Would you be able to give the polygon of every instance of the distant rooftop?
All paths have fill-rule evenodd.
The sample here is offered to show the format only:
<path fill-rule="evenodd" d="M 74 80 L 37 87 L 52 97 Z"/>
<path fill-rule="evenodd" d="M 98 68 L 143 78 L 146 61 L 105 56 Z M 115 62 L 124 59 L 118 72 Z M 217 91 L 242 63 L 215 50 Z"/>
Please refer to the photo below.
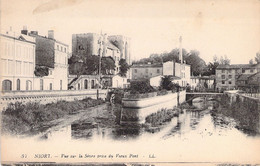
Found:
<path fill-rule="evenodd" d="M 258 64 L 239 64 L 225 65 L 220 64 L 217 68 L 218 69 L 232 69 L 247 68 L 256 68 Z"/>
<path fill-rule="evenodd" d="M 135 68 L 141 68 L 154 67 L 164 67 L 162 66 L 164 65 L 160 64 L 156 63 L 158 64 L 134 64 L 130 67 Z"/>

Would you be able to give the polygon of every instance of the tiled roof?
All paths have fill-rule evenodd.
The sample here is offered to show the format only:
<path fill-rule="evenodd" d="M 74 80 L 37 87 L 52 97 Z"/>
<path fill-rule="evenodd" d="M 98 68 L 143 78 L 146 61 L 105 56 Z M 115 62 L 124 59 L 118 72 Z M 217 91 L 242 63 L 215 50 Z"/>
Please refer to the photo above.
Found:
<path fill-rule="evenodd" d="M 142 68 L 155 67 L 163 67 L 163 65 L 161 64 L 134 64 L 130 67 L 133 68 Z"/>
<path fill-rule="evenodd" d="M 112 49 L 115 50 L 119 50 L 115 45 L 108 41 L 106 44 L 107 47 Z"/>
<path fill-rule="evenodd" d="M 257 68 L 257 64 L 251 64 L 253 65 L 249 64 L 239 64 L 225 65 L 220 64 L 217 68 L 218 69 L 232 69 L 247 68 Z"/>

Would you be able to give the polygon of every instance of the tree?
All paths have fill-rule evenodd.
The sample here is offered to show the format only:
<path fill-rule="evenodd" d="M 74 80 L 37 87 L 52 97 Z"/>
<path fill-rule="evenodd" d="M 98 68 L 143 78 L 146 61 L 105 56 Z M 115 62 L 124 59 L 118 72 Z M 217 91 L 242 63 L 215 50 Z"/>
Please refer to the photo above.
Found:
<path fill-rule="evenodd" d="M 125 77 L 128 70 L 130 68 L 125 59 L 120 59 L 119 64 L 119 74 L 120 76 L 124 76 Z"/>
<path fill-rule="evenodd" d="M 257 64 L 260 64 L 260 51 L 256 53 L 256 55 L 255 60 Z"/>
<path fill-rule="evenodd" d="M 173 83 L 172 80 L 171 76 L 164 76 L 164 78 L 163 76 L 161 80 L 160 87 L 161 89 L 170 90 L 178 90 L 179 89 L 179 85 Z"/>
<path fill-rule="evenodd" d="M 42 77 L 50 75 L 49 74 L 49 68 L 45 66 L 40 66 L 36 65 L 35 68 L 34 72 L 35 76 Z"/>
<path fill-rule="evenodd" d="M 252 58 L 249 62 L 250 66 L 251 65 L 254 63 Z"/>
<path fill-rule="evenodd" d="M 115 62 L 112 57 L 102 57 L 101 62 L 101 71 L 103 75 L 110 75 L 114 73 L 111 71 L 114 71 L 116 66 L 115 67 Z"/>
<path fill-rule="evenodd" d="M 187 64 L 191 65 L 191 70 L 194 76 L 195 74 L 195 76 L 198 75 L 203 74 L 205 70 L 206 66 L 206 64 L 204 60 L 199 57 L 199 53 L 200 55 L 199 51 L 195 50 L 191 50 L 189 54 L 191 54 L 185 59 Z"/>
<path fill-rule="evenodd" d="M 160 54 L 154 53 L 149 56 L 149 58 L 143 58 L 138 61 L 133 62 L 133 64 L 141 64 L 154 63 L 152 64 L 157 63 L 161 63 L 165 62 L 170 61 L 180 62 L 179 55 L 179 48 L 176 48 L 174 49 L 170 52 L 165 52 Z M 188 53 L 185 49 L 182 49 L 183 60 L 187 57 Z"/>
<path fill-rule="evenodd" d="M 225 65 L 230 65 L 230 62 L 231 60 L 227 58 L 226 54 L 223 58 L 223 56 L 220 57 L 219 63 Z"/>
<path fill-rule="evenodd" d="M 83 75 L 93 75 L 98 74 L 99 66 L 99 56 L 93 55 L 83 55 L 81 56 L 72 56 L 69 60 L 69 72 L 70 74 Z M 112 73 L 111 71 L 115 69 L 115 63 L 112 57 L 102 57 L 101 62 L 101 73 L 105 75 L 109 74 L 113 74 Z"/>

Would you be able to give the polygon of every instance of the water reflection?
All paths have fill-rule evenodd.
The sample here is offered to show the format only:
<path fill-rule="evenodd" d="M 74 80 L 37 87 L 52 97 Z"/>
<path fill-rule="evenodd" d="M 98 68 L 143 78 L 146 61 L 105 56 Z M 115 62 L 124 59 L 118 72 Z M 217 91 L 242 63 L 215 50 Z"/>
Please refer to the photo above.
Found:
<path fill-rule="evenodd" d="M 202 111 L 188 111 L 184 110 L 184 112 L 175 117 L 169 122 L 156 127 L 151 129 L 149 126 L 140 124 L 140 120 L 133 119 L 132 123 L 125 123 L 124 115 L 131 113 L 135 116 L 142 114 L 142 118 L 145 113 L 137 109 L 133 110 L 133 112 L 129 109 L 122 109 L 121 106 L 111 106 L 107 105 L 101 112 L 99 109 L 98 117 L 100 113 L 104 113 L 108 116 L 114 117 L 113 123 L 109 122 L 106 118 L 101 117 L 97 118 L 100 121 L 90 121 L 88 117 L 81 117 L 81 119 L 70 124 L 70 125 L 46 132 L 41 138 L 49 140 L 54 139 L 61 138 L 72 139 L 95 140 L 116 140 L 120 141 L 131 140 L 136 140 L 149 139 L 153 138 L 158 140 L 176 138 L 187 139 L 191 139 L 197 136 L 201 137 L 222 136 L 230 135 L 234 133 L 238 133 L 242 134 L 242 132 L 236 128 L 236 123 L 233 119 L 217 115 L 213 113 L 215 111 L 207 109 Z M 159 109 L 157 108 L 148 108 L 151 109 Z"/>

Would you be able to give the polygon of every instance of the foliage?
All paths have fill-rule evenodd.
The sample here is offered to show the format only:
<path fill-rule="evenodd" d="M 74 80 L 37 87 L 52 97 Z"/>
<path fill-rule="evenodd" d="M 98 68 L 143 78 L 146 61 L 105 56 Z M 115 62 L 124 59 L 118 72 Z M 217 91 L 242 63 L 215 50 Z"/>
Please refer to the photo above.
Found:
<path fill-rule="evenodd" d="M 191 71 L 195 76 L 199 75 L 203 73 L 205 68 L 206 68 L 206 64 L 204 60 L 199 57 L 199 53 L 200 55 L 199 51 L 195 50 L 191 50 L 190 53 L 190 55 L 185 59 L 187 64 L 191 65 Z"/>
<path fill-rule="evenodd" d="M 135 61 L 132 63 L 137 64 L 142 64 L 153 63 L 151 64 L 156 63 L 161 63 L 165 62 L 170 61 L 180 62 L 179 57 L 179 50 L 180 49 L 176 48 L 174 49 L 170 52 L 165 52 L 160 54 L 156 54 L 156 53 L 151 54 L 149 58 L 142 58 L 142 59 L 138 61 Z M 188 56 L 188 52 L 184 49 L 182 49 L 183 59 L 184 59 Z"/>
<path fill-rule="evenodd" d="M 98 74 L 99 66 L 99 56 L 93 55 L 84 55 L 80 56 L 72 55 L 72 56 L 69 60 L 69 72 L 70 74 L 83 75 L 89 75 Z M 101 62 L 101 70 L 102 74 L 106 75 L 108 74 L 112 74 L 111 71 L 115 70 L 115 63 L 112 57 L 102 57 Z"/>
<path fill-rule="evenodd" d="M 6 110 L 2 112 L 2 131 L 14 134 L 22 134 L 29 131 L 33 130 L 38 127 L 42 126 L 43 122 L 45 124 L 51 121 L 62 117 L 66 115 L 75 113 L 81 110 L 86 108 L 95 106 L 104 103 L 104 101 L 100 99 L 97 100 L 88 98 L 82 100 L 69 102 L 67 101 L 59 101 L 55 103 L 50 103 L 45 105 L 33 102 L 25 104 L 18 102 L 9 104 Z"/>
<path fill-rule="evenodd" d="M 256 55 L 255 60 L 257 64 L 260 64 L 260 52 L 257 52 Z"/>
<path fill-rule="evenodd" d="M 126 74 L 129 68 L 130 68 L 125 59 L 120 59 L 119 64 L 119 75 L 122 76 L 126 76 Z"/>
<path fill-rule="evenodd" d="M 178 84 L 174 84 L 172 81 L 172 80 L 171 76 L 166 76 L 162 77 L 162 79 L 160 85 L 160 89 L 171 90 L 178 91 L 180 87 Z"/>
<path fill-rule="evenodd" d="M 106 75 L 113 74 L 111 71 L 115 70 L 115 62 L 112 57 L 102 57 L 101 62 L 101 71 L 103 75 Z"/>
<path fill-rule="evenodd" d="M 223 56 L 220 57 L 219 62 L 221 64 L 226 65 L 230 65 L 230 62 L 231 60 L 227 58 L 226 54 L 223 58 Z"/>
<path fill-rule="evenodd" d="M 131 94 L 140 93 L 146 93 L 153 92 L 155 91 L 153 87 L 150 85 L 149 80 L 138 80 L 136 81 L 131 81 L 130 84 L 130 89 L 129 89 Z"/>
<path fill-rule="evenodd" d="M 249 64 L 252 65 L 254 63 L 252 58 L 251 60 L 250 58 Z"/>
<path fill-rule="evenodd" d="M 35 67 L 35 71 L 34 72 L 35 76 L 42 77 L 50 75 L 49 74 L 49 68 L 45 66 L 40 66 L 36 65 Z"/>

